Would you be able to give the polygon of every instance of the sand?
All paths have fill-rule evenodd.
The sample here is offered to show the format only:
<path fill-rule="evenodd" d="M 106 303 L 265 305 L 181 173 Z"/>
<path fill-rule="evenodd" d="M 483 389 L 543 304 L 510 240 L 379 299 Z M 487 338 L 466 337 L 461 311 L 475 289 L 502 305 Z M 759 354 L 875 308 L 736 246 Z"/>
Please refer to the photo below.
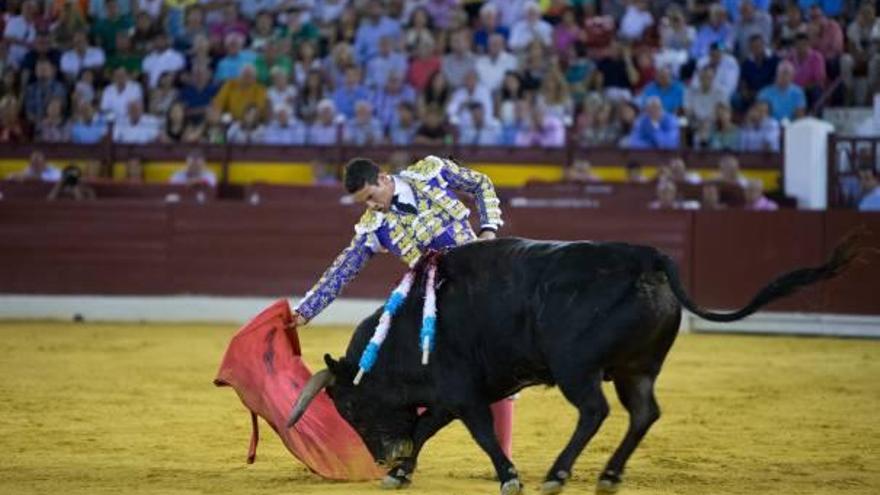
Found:
<path fill-rule="evenodd" d="M 0 494 L 142 494 L 381 494 L 375 483 L 333 483 L 323 481 L 301 467 L 268 428 L 264 428 L 256 465 L 244 464 L 250 431 L 249 416 L 231 389 L 213 387 L 211 380 L 234 327 L 214 326 L 46 323 L 0 323 L 0 453 Z M 880 494 L 880 341 L 742 336 L 683 335 L 674 347 L 658 382 L 658 398 L 664 413 L 631 460 L 622 494 Z M 574 427 L 574 411 L 555 389 L 534 388 L 525 391 L 515 407 L 515 460 L 529 493 L 539 493 L 539 482 Z M 427 447 L 410 494 L 497 494 L 490 463 L 457 422 L 436 436 Z M 567 493 L 592 493 L 596 477 L 622 435 L 626 417 L 611 389 L 606 388 L 613 413 L 579 460 Z M 307 361 L 317 364 L 323 352 L 342 353 L 349 329 L 314 327 L 300 332 Z"/>

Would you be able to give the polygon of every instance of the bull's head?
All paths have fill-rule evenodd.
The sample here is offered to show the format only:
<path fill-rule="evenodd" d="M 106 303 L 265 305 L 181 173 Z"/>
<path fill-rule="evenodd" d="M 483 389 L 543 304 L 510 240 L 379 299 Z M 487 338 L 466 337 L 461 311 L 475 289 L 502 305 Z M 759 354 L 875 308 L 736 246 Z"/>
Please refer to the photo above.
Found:
<path fill-rule="evenodd" d="M 392 466 L 402 459 L 411 456 L 413 447 L 412 435 L 417 415 L 415 410 L 389 400 L 391 392 L 379 388 L 374 381 L 368 378 L 358 385 L 352 384 L 356 371 L 355 367 L 344 359 L 335 362 L 329 355 L 324 355 L 327 368 L 314 374 L 301 392 L 288 419 L 287 427 L 292 427 L 302 417 L 310 403 L 322 389 L 326 389 L 340 415 L 353 427 L 360 436 L 378 464 Z"/>

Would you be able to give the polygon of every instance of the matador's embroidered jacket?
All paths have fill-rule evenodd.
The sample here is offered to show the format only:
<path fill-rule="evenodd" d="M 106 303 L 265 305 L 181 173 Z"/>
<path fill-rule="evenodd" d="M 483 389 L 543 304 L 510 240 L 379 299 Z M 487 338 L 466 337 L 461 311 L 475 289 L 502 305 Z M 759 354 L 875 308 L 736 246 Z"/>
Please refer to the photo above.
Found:
<path fill-rule="evenodd" d="M 405 213 L 393 208 L 385 213 L 367 209 L 355 227 L 355 234 L 349 246 L 342 251 L 316 284 L 303 298 L 295 310 L 307 320 L 311 320 L 335 299 L 346 285 L 358 274 L 372 255 L 384 249 L 396 255 L 407 265 L 414 266 L 424 251 L 472 242 L 476 237 L 468 221 L 470 211 L 457 197 L 454 191 L 466 192 L 474 195 L 479 214 L 481 229 L 497 230 L 503 224 L 499 201 L 489 178 L 483 174 L 464 168 L 449 160 L 430 155 L 402 172 L 396 179 L 404 181 L 410 186 L 415 197 L 417 213 Z"/>

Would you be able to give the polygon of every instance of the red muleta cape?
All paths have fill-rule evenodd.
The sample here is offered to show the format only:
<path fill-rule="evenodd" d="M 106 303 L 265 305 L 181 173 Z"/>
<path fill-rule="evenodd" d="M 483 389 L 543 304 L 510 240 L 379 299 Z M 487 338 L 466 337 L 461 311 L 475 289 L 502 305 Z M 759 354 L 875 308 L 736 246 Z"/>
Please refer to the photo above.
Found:
<path fill-rule="evenodd" d="M 331 400 L 324 391 L 319 394 L 294 428 L 286 428 L 287 417 L 302 388 L 312 375 L 302 360 L 297 332 L 286 328 L 293 318 L 287 301 L 282 299 L 275 302 L 239 330 L 230 342 L 214 382 L 218 386 L 231 386 L 251 413 L 253 431 L 247 462 L 254 463 L 258 438 L 257 416 L 262 417 L 278 434 L 289 451 L 312 471 L 325 478 L 337 480 L 362 480 L 377 479 L 382 475 L 359 436 L 337 412 Z"/>

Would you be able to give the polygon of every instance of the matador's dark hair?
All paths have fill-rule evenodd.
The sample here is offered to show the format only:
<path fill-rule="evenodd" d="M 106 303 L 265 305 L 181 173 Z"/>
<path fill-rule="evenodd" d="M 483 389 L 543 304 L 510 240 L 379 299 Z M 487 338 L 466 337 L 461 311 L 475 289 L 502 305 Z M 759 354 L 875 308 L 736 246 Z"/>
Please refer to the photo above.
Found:
<path fill-rule="evenodd" d="M 370 159 L 362 158 L 354 158 L 345 165 L 344 184 L 348 193 L 352 194 L 358 191 L 368 184 L 378 185 L 378 176 L 380 172 L 379 166 Z"/>

